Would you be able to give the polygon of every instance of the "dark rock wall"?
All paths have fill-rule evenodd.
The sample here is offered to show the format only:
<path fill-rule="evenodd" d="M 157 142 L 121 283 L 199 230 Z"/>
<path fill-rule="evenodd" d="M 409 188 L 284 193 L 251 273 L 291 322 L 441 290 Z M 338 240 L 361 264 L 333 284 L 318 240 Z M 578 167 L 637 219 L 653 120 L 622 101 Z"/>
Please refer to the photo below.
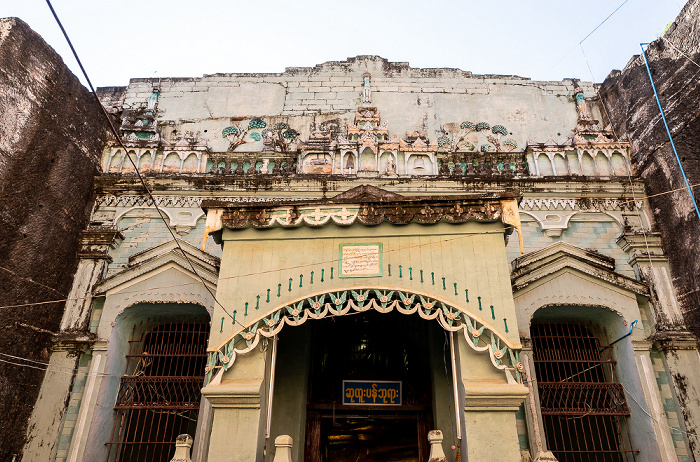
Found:
<path fill-rule="evenodd" d="M 700 224 L 675 157 L 654 96 L 643 58 L 635 55 L 623 71 L 613 71 L 601 86 L 600 95 L 617 135 L 627 136 L 632 144 L 633 163 L 636 170 L 644 179 L 653 213 L 656 227 L 662 232 L 665 251 L 669 258 L 673 280 L 688 326 L 696 335 L 700 336 Z M 664 36 L 651 44 L 647 54 L 653 78 L 682 164 L 691 185 L 700 183 L 700 0 L 690 0 Z M 700 186 L 694 189 L 696 201 L 700 195 Z M 662 194 L 675 189 L 680 190 L 667 194 Z"/>
<path fill-rule="evenodd" d="M 92 205 L 93 178 L 99 169 L 99 156 L 107 136 L 105 120 L 93 96 L 80 83 L 51 48 L 20 19 L 0 19 L 0 289 L 0 353 L 46 362 L 53 332 L 57 330 L 65 305 L 60 302 L 14 307 L 10 306 L 64 299 L 68 296 L 77 262 L 78 234 L 87 226 Z M 0 362 L 0 461 L 12 460 L 12 454 L 21 454 L 27 425 L 43 379 L 44 371 Z M 5 356 L 0 356 L 1 361 L 21 362 Z"/>

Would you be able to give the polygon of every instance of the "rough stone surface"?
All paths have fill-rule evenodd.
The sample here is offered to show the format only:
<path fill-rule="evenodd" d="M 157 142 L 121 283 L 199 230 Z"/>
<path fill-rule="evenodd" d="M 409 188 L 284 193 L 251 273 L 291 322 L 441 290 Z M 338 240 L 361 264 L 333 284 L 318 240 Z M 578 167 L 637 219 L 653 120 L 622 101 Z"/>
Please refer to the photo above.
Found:
<path fill-rule="evenodd" d="M 643 58 L 635 55 L 623 71 L 613 71 L 601 86 L 600 94 L 614 128 L 619 136 L 626 136 L 632 143 L 633 164 L 645 182 L 656 225 L 663 235 L 665 252 L 669 257 L 674 284 L 689 327 L 696 335 L 700 335 L 700 241 L 700 220 L 697 216 L 674 154 L 655 99 Z M 700 183 L 700 157 L 697 147 L 700 142 L 700 79 L 700 41 L 700 0 L 691 0 L 663 37 L 652 43 L 647 50 L 651 72 L 682 164 L 691 185 Z M 700 189 L 694 189 L 697 200 Z"/>
<path fill-rule="evenodd" d="M 58 329 L 64 305 L 59 302 L 30 306 L 4 307 L 64 299 L 69 292 L 77 261 L 78 233 L 87 226 L 92 203 L 93 178 L 99 168 L 98 156 L 107 136 L 104 119 L 93 97 L 67 68 L 59 56 L 20 19 L 0 19 L 0 230 L 0 307 L 0 352 L 37 361 L 48 362 L 52 334 Z M 0 362 L 0 460 L 12 460 L 16 453 L 20 459 L 28 422 L 43 376 L 43 371 Z"/>

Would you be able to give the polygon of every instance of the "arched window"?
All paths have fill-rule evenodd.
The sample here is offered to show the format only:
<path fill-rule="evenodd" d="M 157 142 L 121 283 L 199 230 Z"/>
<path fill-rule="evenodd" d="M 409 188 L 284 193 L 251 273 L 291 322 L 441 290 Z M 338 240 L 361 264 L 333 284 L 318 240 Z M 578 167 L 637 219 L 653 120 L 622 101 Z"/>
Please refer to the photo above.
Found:
<path fill-rule="evenodd" d="M 176 436 L 185 433 L 194 435 L 199 409 L 206 357 L 206 347 L 209 334 L 209 323 L 207 318 L 152 318 L 134 325 L 128 344 L 126 359 L 127 366 L 126 373 L 121 379 L 115 407 L 115 420 L 111 439 L 108 443 L 110 462 L 122 461 L 167 462 L 172 456 Z"/>
<path fill-rule="evenodd" d="M 600 462 L 636 461 L 636 452 L 631 447 L 627 418 L 630 414 L 623 387 L 616 377 L 616 365 L 606 332 L 593 323 L 534 321 L 531 327 L 534 362 L 543 423 L 548 447 L 560 462 Z"/>

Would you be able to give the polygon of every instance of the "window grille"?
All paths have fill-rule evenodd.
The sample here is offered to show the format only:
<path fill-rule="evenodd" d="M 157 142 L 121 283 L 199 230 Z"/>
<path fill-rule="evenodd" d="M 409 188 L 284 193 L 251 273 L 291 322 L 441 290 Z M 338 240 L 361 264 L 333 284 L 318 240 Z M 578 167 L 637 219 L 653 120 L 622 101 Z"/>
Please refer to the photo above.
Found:
<path fill-rule="evenodd" d="M 606 331 L 593 324 L 544 322 L 533 322 L 531 329 L 533 348 L 533 356 L 544 428 L 548 447 L 560 462 L 603 462 L 636 461 L 637 451 L 631 449 L 627 418 L 630 414 L 623 388 L 616 377 L 616 362 L 613 357 Z"/>
<path fill-rule="evenodd" d="M 173 454 L 176 436 L 185 433 L 194 436 L 199 409 L 206 357 L 206 348 L 209 331 L 208 320 L 197 318 L 151 318 L 134 326 L 128 346 L 126 375 L 122 376 L 115 407 L 115 421 L 111 438 L 108 444 L 110 462 L 122 461 L 137 462 L 169 461 Z"/>

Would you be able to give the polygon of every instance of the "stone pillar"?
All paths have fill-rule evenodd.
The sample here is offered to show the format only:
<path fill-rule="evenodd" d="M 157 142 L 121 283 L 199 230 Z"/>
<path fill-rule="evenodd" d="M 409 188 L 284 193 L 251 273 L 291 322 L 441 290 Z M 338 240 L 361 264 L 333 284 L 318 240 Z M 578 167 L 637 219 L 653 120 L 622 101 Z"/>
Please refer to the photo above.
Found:
<path fill-rule="evenodd" d="M 464 417 L 468 460 L 475 461 L 498 460 L 504 462 L 520 462 L 521 458 L 516 421 L 516 412 L 528 393 L 528 389 L 523 385 L 507 379 L 505 371 L 496 369 L 491 362 L 487 352 L 477 352 L 468 346 L 463 335 L 458 335 L 460 365 L 465 392 L 465 412 Z"/>
<path fill-rule="evenodd" d="M 87 331 L 92 304 L 92 292 L 94 285 L 104 277 L 108 264 L 112 261 L 108 251 L 117 247 L 123 239 L 123 235 L 115 228 L 109 227 L 90 227 L 81 233 L 81 247 L 78 254 L 79 261 L 71 290 L 68 297 L 60 327 L 61 332 Z"/>
<path fill-rule="evenodd" d="M 287 435 L 279 435 L 275 440 L 275 456 L 273 462 L 292 462 L 292 449 L 293 441 L 291 437 Z"/>
<path fill-rule="evenodd" d="M 686 439 L 695 459 L 700 461 L 700 441 L 697 434 L 700 429 L 700 377 L 697 372 L 700 368 L 700 357 L 698 353 L 698 339 L 688 332 L 669 332 L 661 333 L 657 332 L 653 337 L 655 349 L 662 351 L 664 365 L 673 384 L 674 399 L 676 406 L 680 406 L 679 410 L 679 419 L 682 414 L 685 425 L 680 425 L 683 432 L 673 431 L 672 438 Z"/>
<path fill-rule="evenodd" d="M 443 450 L 442 446 L 443 436 L 441 430 L 433 430 L 428 433 L 428 440 L 430 444 L 429 462 L 447 462 L 447 459 Z"/>
<path fill-rule="evenodd" d="M 686 331 L 682 314 L 672 284 L 668 262 L 663 253 L 660 233 L 647 232 L 646 234 L 634 233 L 625 233 L 618 238 L 617 243 L 629 256 L 629 263 L 634 269 L 639 279 L 647 282 L 652 287 L 651 308 L 651 314 L 654 319 L 655 330 L 677 330 Z"/>
<path fill-rule="evenodd" d="M 81 356 L 96 339 L 95 335 L 89 332 L 89 322 L 93 304 L 92 291 L 95 284 L 104 276 L 108 264 L 111 260 L 108 254 L 110 249 L 116 247 L 124 237 L 115 228 L 91 227 L 81 233 L 81 246 L 79 252 L 79 262 L 60 326 L 60 330 L 54 337 L 48 369 L 41 388 L 37 402 L 33 410 L 27 434 L 27 442 L 24 448 L 24 457 L 28 460 L 53 460 L 57 453 L 61 429 L 76 424 L 75 420 L 63 420 L 71 400 L 71 390 L 76 375 L 66 374 L 65 371 L 76 370 Z M 77 377 L 77 382 L 88 384 L 90 377 Z"/>
<path fill-rule="evenodd" d="M 266 366 L 265 362 L 266 354 L 257 348 L 252 351 L 236 357 L 235 362 L 226 372 L 217 374 L 210 384 L 203 388 L 202 393 L 211 404 L 213 411 L 213 418 L 210 437 L 207 462 L 230 462 L 232 455 L 235 450 L 235 460 L 262 461 L 262 442 L 264 438 L 264 420 L 263 403 Z"/>
<path fill-rule="evenodd" d="M 192 446 L 193 440 L 191 436 L 187 434 L 182 434 L 177 437 L 175 447 L 176 447 L 174 456 L 169 462 L 191 462 L 190 454 L 190 450 Z"/>
<path fill-rule="evenodd" d="M 654 349 L 661 350 L 664 356 L 664 364 L 672 381 L 672 388 L 675 393 L 674 399 L 680 407 L 685 425 L 683 436 L 693 449 L 693 454 L 696 459 L 700 459 L 700 442 L 696 436 L 700 428 L 700 403 L 697 398 L 700 392 L 700 375 L 688 372 L 700 370 L 700 357 L 697 350 L 698 342 L 697 338 L 687 330 L 672 282 L 668 261 L 663 253 L 660 233 L 624 233 L 616 242 L 629 256 L 629 261 L 638 276 L 650 285 L 651 295 L 649 302 L 651 315 L 654 319 L 653 332 L 650 338 L 654 343 Z"/>
<path fill-rule="evenodd" d="M 536 375 L 532 358 L 532 350 L 524 348 L 519 355 L 524 368 L 522 375 L 528 389 L 528 395 L 525 400 L 525 413 L 528 431 L 529 444 L 531 452 L 534 458 L 534 462 L 546 461 L 551 462 L 557 461 L 553 454 L 548 450 L 542 420 L 541 411 L 538 392 Z"/>
<path fill-rule="evenodd" d="M 658 386 L 649 354 L 649 349 L 647 345 L 646 352 L 640 348 L 640 344 L 650 342 L 643 342 L 637 341 L 635 344 L 635 358 L 641 381 L 642 389 L 644 393 L 654 432 L 655 437 L 659 448 L 659 461 L 666 462 L 676 461 L 678 458 L 675 451 L 675 447 L 670 433 L 662 398 L 660 394 Z M 627 396 L 628 406 L 634 406 L 637 404 L 631 402 L 631 397 Z"/>

